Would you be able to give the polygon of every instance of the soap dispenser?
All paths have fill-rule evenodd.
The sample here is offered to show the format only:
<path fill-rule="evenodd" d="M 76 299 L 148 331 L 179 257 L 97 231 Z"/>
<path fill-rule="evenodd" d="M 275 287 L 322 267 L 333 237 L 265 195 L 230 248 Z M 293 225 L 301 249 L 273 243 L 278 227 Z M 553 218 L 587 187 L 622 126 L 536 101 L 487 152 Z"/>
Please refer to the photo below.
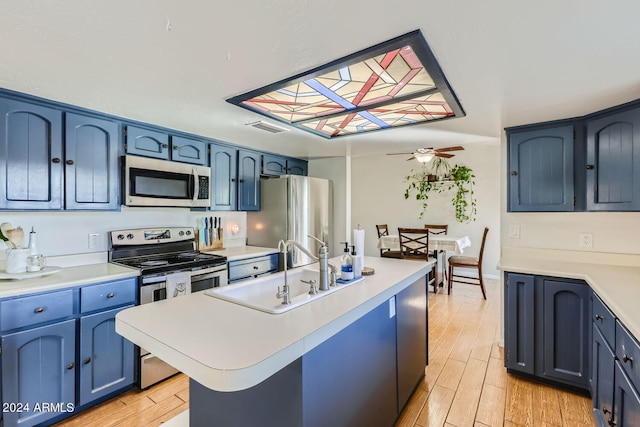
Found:
<path fill-rule="evenodd" d="M 28 254 L 31 255 L 36 255 L 39 253 L 37 247 L 36 237 L 36 233 L 34 229 L 34 227 L 32 227 L 32 229 L 30 233 L 29 233 Z"/>
<path fill-rule="evenodd" d="M 353 245 L 351 246 L 352 250 L 351 254 L 353 262 L 353 275 L 354 279 L 358 279 L 362 278 L 362 270 L 361 259 L 358 255 L 356 251 L 356 247 L 357 246 Z"/>
<path fill-rule="evenodd" d="M 341 259 L 341 279 L 344 281 L 349 281 L 353 280 L 354 276 L 353 269 L 353 259 L 349 252 L 349 247 L 348 242 L 340 242 L 345 245 L 344 253 Z"/>

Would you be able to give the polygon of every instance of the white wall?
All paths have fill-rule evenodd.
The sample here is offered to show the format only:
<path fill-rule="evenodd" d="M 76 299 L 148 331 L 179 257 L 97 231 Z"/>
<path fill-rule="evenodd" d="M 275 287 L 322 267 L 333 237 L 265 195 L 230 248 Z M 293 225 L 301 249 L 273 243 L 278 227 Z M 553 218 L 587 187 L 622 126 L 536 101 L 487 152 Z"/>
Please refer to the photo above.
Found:
<path fill-rule="evenodd" d="M 10 212 L 6 211 L 0 212 L 0 223 L 9 222 L 15 227 L 23 227 L 26 236 L 33 226 L 37 234 L 39 251 L 46 256 L 52 256 L 87 253 L 104 252 L 108 251 L 108 232 L 113 230 L 148 227 L 169 227 L 186 226 L 197 227 L 198 218 L 205 216 L 217 216 L 222 217 L 224 232 L 223 244 L 227 247 L 244 245 L 246 241 L 246 212 L 193 212 L 185 208 L 134 208 L 122 207 L 121 212 Z M 97 249 L 89 249 L 88 238 L 88 233 L 100 233 L 100 241 Z M 233 236 L 231 230 L 231 224 L 238 224 L 239 232 Z M 27 236 L 24 244 L 28 244 Z"/>
<path fill-rule="evenodd" d="M 413 170 L 417 171 L 421 168 L 417 161 L 406 161 L 408 156 L 375 156 L 352 158 L 352 225 L 361 224 L 366 231 L 365 248 L 365 255 L 378 256 L 380 251 L 376 248 L 377 238 L 375 224 L 387 223 L 392 230 L 402 226 L 421 226 L 426 223 L 436 223 L 449 224 L 449 235 L 469 235 L 473 246 L 466 249 L 465 254 L 477 256 L 482 235 L 485 225 L 490 228 L 485 249 L 483 271 L 487 275 L 497 277 L 498 273 L 496 267 L 500 254 L 500 178 L 502 174 L 500 166 L 500 145 L 479 145 L 465 146 L 465 151 L 455 152 L 456 156 L 450 160 L 451 166 L 457 163 L 468 166 L 474 171 L 476 184 L 474 188 L 477 201 L 477 220 L 466 224 L 456 222 L 454 209 L 451 202 L 453 192 L 431 195 L 429 201 L 429 207 L 424 217 L 419 219 L 422 204 L 414 199 L 405 200 L 404 195 L 407 184 L 404 179 Z"/>

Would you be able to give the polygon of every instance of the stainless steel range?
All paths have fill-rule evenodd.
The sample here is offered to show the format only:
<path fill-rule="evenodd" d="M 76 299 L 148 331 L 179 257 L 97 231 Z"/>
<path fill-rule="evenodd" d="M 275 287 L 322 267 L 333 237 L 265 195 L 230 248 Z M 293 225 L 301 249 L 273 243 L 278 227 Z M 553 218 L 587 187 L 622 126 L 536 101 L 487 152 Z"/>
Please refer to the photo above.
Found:
<path fill-rule="evenodd" d="M 163 299 L 170 298 L 215 287 L 227 285 L 227 257 L 213 254 L 203 253 L 196 250 L 194 229 L 189 227 L 166 227 L 110 231 L 110 240 L 109 261 L 115 263 L 135 268 L 140 270 L 139 289 L 139 304 L 152 303 Z M 140 388 L 146 388 L 178 372 L 177 370 L 156 357 L 143 348 L 140 348 L 138 384 Z"/>

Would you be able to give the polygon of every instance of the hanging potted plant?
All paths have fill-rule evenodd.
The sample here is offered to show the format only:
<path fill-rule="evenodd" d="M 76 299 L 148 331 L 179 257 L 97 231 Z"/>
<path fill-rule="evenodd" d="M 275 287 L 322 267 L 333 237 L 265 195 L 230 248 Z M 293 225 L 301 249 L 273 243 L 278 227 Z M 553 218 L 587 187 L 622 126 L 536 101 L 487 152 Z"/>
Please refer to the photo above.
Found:
<path fill-rule="evenodd" d="M 456 188 L 456 192 L 452 200 L 453 205 L 455 209 L 455 216 L 457 221 L 463 223 L 467 223 L 471 221 L 475 221 L 476 212 L 476 201 L 475 194 L 473 189 L 475 176 L 469 167 L 461 165 L 455 165 L 450 171 L 450 176 L 454 182 L 449 187 L 449 189 Z"/>
<path fill-rule="evenodd" d="M 405 182 L 408 182 L 408 186 L 405 190 L 404 197 L 408 200 L 415 192 L 415 199 L 421 201 L 422 205 L 422 209 L 419 214 L 419 219 L 423 218 L 428 206 L 429 192 L 434 191 L 441 192 L 451 190 L 455 188 L 456 191 L 452 200 L 455 211 L 455 217 L 458 222 L 464 223 L 475 220 L 476 210 L 476 201 L 473 188 L 475 176 L 470 168 L 466 166 L 456 165 L 452 167 L 443 159 L 432 164 L 435 174 L 441 173 L 448 174 L 449 179 L 445 181 L 433 181 L 433 175 L 429 169 L 424 164 L 421 170 L 405 177 Z"/>

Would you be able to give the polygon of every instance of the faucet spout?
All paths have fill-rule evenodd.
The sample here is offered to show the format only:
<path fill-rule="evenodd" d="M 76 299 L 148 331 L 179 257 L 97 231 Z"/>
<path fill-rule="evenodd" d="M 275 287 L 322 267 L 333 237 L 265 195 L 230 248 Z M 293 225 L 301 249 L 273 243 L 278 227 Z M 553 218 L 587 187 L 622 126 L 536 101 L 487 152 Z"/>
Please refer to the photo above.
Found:
<path fill-rule="evenodd" d="M 283 263 L 284 271 L 285 291 L 288 291 L 287 277 L 288 263 L 287 257 L 288 248 L 291 244 L 296 247 L 309 257 L 319 262 L 320 277 L 318 289 L 322 291 L 329 290 L 329 287 L 335 285 L 335 280 L 337 272 L 337 268 L 328 262 L 328 249 L 325 242 L 313 236 L 309 235 L 307 236 L 322 244 L 318 252 L 318 256 L 312 254 L 309 250 L 299 243 L 293 240 L 280 240 L 278 244 L 278 250 L 283 253 L 284 258 Z M 329 269 L 331 269 L 331 273 L 329 273 Z"/>

